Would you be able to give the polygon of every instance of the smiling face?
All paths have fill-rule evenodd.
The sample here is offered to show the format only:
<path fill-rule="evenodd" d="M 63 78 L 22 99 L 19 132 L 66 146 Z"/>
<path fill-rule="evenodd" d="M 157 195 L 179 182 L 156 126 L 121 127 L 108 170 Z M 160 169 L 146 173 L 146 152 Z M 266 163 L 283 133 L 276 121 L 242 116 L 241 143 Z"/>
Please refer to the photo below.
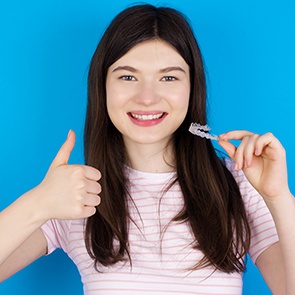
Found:
<path fill-rule="evenodd" d="M 178 128 L 185 118 L 188 108 L 190 92 L 190 86 L 189 67 L 181 56 L 173 47 L 166 43 L 159 40 L 151 40 L 139 44 L 134 47 L 108 68 L 106 83 L 107 103 L 107 109 L 111 120 L 115 126 L 122 134 L 127 149 L 132 148 L 136 144 L 157 144 L 162 150 L 166 147 L 169 140 L 174 131 Z"/>

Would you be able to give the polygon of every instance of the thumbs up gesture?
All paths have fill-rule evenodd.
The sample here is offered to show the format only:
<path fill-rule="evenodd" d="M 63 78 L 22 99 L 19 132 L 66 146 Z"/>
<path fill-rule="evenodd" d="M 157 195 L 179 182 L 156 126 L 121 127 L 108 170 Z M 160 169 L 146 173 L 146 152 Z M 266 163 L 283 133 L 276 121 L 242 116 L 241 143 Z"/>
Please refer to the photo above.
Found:
<path fill-rule="evenodd" d="M 42 182 L 34 189 L 38 196 L 38 208 L 44 220 L 53 219 L 73 219 L 86 218 L 92 215 L 96 212 L 96 207 L 100 202 L 100 198 L 98 194 L 102 191 L 98 181 L 101 177 L 100 171 L 92 167 L 81 165 L 68 165 L 68 161 L 75 144 L 75 133 L 70 131 L 67 139 L 58 152 Z"/>

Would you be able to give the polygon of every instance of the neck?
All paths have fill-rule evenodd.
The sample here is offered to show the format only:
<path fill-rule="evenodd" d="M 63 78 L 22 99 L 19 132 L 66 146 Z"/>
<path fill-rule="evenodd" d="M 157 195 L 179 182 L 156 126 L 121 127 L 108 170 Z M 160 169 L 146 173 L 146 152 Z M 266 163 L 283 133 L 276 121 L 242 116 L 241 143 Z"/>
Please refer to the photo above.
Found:
<path fill-rule="evenodd" d="M 171 146 L 163 148 L 159 148 L 158 144 L 142 144 L 132 145 L 132 148 L 126 144 L 126 148 L 128 156 L 128 165 L 133 169 L 144 172 L 158 173 L 169 172 L 175 171 L 175 166 L 173 158 L 173 150 Z"/>

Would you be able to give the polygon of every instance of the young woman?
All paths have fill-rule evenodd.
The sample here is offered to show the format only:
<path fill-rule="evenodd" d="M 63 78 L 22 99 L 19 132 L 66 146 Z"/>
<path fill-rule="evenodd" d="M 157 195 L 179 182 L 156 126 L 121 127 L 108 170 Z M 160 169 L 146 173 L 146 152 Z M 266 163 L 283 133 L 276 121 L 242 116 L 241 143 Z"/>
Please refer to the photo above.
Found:
<path fill-rule="evenodd" d="M 85 128 L 85 158 L 87 166 L 67 164 L 76 138 L 72 130 L 58 153 L 41 184 L 22 196 L 0 214 L 0 275 L 3 280 L 38 258 L 61 247 L 79 268 L 86 294 L 241 294 L 245 255 L 248 251 L 274 294 L 295 294 L 295 235 L 291 225 L 295 220 L 295 201 L 288 188 L 285 152 L 278 140 L 270 133 L 259 135 L 246 131 L 232 131 L 219 136 L 219 143 L 233 160 L 218 158 L 210 140 L 191 134 L 188 130 L 192 121 L 206 125 L 206 87 L 201 54 L 191 29 L 182 14 L 170 8 L 159 8 L 149 5 L 140 5 L 126 9 L 115 18 L 103 36 L 92 59 L 89 75 L 87 116 Z M 242 140 L 238 148 L 230 143 L 231 139 Z"/>

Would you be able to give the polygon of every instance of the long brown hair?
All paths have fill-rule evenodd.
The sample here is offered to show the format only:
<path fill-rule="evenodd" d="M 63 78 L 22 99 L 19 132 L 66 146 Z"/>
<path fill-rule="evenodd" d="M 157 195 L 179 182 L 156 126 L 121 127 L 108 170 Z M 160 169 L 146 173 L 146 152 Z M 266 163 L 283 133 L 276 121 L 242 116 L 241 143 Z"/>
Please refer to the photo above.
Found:
<path fill-rule="evenodd" d="M 211 142 L 192 135 L 187 131 L 191 122 L 206 124 L 206 83 L 202 58 L 199 47 L 186 17 L 174 9 L 149 5 L 138 5 L 125 9 L 113 20 L 103 36 L 93 56 L 90 66 L 88 84 L 88 101 L 84 143 L 86 164 L 95 167 L 101 171 L 102 201 L 95 214 L 87 220 L 85 235 L 85 240 L 88 253 L 94 259 L 97 270 L 100 264 L 107 266 L 131 258 L 128 249 L 128 222 L 130 218 L 127 205 L 127 180 L 124 171 L 124 166 L 126 162 L 126 153 L 122 136 L 112 123 L 108 115 L 106 105 L 106 77 L 108 68 L 134 46 L 144 41 L 155 39 L 160 39 L 174 47 L 190 67 L 191 88 L 188 112 L 183 122 L 172 136 L 172 142 L 175 148 L 175 152 L 177 179 L 182 191 L 185 205 L 183 210 L 173 219 L 179 221 L 187 221 L 195 236 L 195 243 L 193 247 L 203 252 L 204 258 L 200 261 L 195 261 L 195 269 L 211 265 L 217 269 L 228 273 L 236 271 L 240 272 L 244 270 L 244 263 L 243 258 L 248 251 L 250 240 L 250 232 L 242 199 L 237 185 L 232 175 L 218 156 Z M 113 246 L 116 239 L 117 247 Z"/>

